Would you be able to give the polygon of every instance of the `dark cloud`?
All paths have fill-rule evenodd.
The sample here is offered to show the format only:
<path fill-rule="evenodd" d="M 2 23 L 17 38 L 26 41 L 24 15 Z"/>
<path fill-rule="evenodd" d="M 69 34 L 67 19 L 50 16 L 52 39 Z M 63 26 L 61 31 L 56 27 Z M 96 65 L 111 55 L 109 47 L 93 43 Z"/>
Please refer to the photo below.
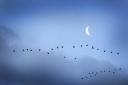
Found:
<path fill-rule="evenodd" d="M 2 78 L 8 78 L 8 74 L 10 73 L 9 69 L 9 65 L 8 67 L 9 63 L 8 60 L 10 56 L 9 53 L 10 49 L 11 49 L 9 45 L 9 41 L 12 40 L 13 42 L 13 38 L 14 40 L 16 36 L 17 37 L 15 33 L 11 30 L 7 28 L 4 26 L 0 26 L 0 70 L 1 68 L 0 73 L 0 78 L 4 79 Z"/>

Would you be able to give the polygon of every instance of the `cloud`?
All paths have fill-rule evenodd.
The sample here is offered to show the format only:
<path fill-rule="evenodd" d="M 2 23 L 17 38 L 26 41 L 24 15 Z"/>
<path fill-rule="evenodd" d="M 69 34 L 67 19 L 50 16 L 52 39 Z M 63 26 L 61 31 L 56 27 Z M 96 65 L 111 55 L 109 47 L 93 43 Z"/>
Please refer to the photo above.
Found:
<path fill-rule="evenodd" d="M 50 54 L 47 54 L 47 51 L 44 51 L 38 52 L 36 48 L 33 52 L 23 52 L 20 50 L 16 50 L 16 52 L 14 53 L 8 53 L 11 54 L 11 55 L 9 59 L 8 70 L 6 75 L 9 77 L 5 77 L 5 81 L 7 81 L 7 79 L 11 80 L 14 84 L 14 82 L 18 82 L 20 84 L 24 84 L 28 83 L 34 85 L 38 84 L 39 85 L 45 84 L 46 85 L 72 85 L 70 84 L 77 85 L 85 85 L 83 84 L 92 85 L 96 85 L 101 84 L 105 85 L 107 84 L 112 85 L 114 84 L 119 85 L 117 84 L 122 85 L 122 83 L 127 82 L 122 80 L 123 77 L 120 79 L 119 73 L 118 70 L 117 70 L 115 75 L 112 75 L 112 73 L 100 73 L 100 71 L 106 70 L 106 71 L 110 70 L 112 71 L 116 71 L 114 70 L 119 68 L 115 66 L 114 67 L 111 63 L 104 61 L 100 61 L 90 56 L 84 56 L 84 57 L 77 60 L 73 60 L 75 59 L 72 57 L 66 57 L 68 58 L 64 59 L 64 55 L 60 54 L 62 53 L 54 52 L 50 52 Z M 81 77 L 88 75 L 89 77 L 88 72 L 98 72 L 98 76 L 87 79 L 81 80 Z M 23 80 L 26 82 L 21 82 Z M 114 78 L 114 82 L 113 80 Z M 119 78 L 120 80 L 118 80 Z"/>
<path fill-rule="evenodd" d="M 2 81 L 1 79 L 0 83 L 4 83 L 6 85 L 5 83 L 13 84 L 18 83 L 16 84 L 20 84 L 43 85 L 41 84 L 50 85 L 72 85 L 70 84 L 77 85 L 98 85 L 100 84 L 105 85 L 109 84 L 110 85 L 126 85 L 127 83 L 127 77 L 123 75 L 127 74 L 126 73 L 125 71 L 121 72 L 118 72 L 118 67 L 115 66 L 110 63 L 111 62 L 98 60 L 95 57 L 91 56 L 86 56 L 77 57 L 76 59 L 72 56 L 67 56 L 62 51 L 56 50 L 52 51 L 46 50 L 41 50 L 41 52 L 38 51 L 38 49 L 31 49 L 33 50 L 32 52 L 28 51 L 22 52 L 22 49 L 24 49 L 20 46 L 15 49 L 15 52 L 11 51 L 16 47 L 14 45 L 10 46 L 8 41 L 12 41 L 16 39 L 17 38 L 14 38 L 19 36 L 11 30 L 4 27 L 1 27 L 0 32 L 1 32 L 0 39 L 0 64 L 0 74 Z M 98 72 L 98 74 L 95 78 L 94 75 L 92 78 L 86 79 L 81 80 L 81 77 L 85 77 L 85 76 L 89 77 L 90 75 L 87 74 L 90 72 Z M 107 71 L 110 70 L 116 72 L 115 75 L 112 75 L 112 73 L 107 73 L 109 72 L 104 73 L 100 73 L 100 71 L 105 71 L 103 70 Z M 48 51 L 51 54 L 47 54 Z M 67 57 L 65 59 L 64 56 L 66 56 Z M 7 81 L 11 81 L 10 83 Z"/>

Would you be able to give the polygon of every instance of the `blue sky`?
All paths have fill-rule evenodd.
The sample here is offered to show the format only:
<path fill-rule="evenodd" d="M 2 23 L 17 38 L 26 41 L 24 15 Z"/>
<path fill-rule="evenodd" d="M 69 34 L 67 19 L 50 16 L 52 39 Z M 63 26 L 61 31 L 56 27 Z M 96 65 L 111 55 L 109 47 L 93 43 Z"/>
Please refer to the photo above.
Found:
<path fill-rule="evenodd" d="M 15 0 L 7 1 L 3 0 L 1 5 L 0 18 L 1 26 L 0 31 L 1 35 L 0 36 L 1 44 L 2 48 L 0 49 L 2 57 L 6 56 L 4 59 L 4 63 L 10 63 L 6 65 L 8 70 L 9 68 L 15 76 L 22 79 L 22 78 L 27 80 L 25 77 L 30 77 L 31 74 L 36 79 L 34 80 L 44 78 L 44 73 L 46 77 L 54 78 L 53 79 L 57 85 L 59 82 L 55 81 L 59 79 L 65 85 L 65 82 L 74 83 L 81 85 L 86 83 L 82 82 L 78 79 L 83 73 L 93 70 L 95 71 L 103 69 L 114 69 L 119 67 L 123 67 L 125 72 L 120 73 L 116 76 L 121 75 L 120 82 L 124 82 L 128 79 L 123 75 L 127 75 L 127 63 L 128 37 L 127 39 L 128 33 L 128 10 L 127 12 L 128 6 L 128 0 Z M 95 82 L 97 85 L 100 80 L 100 77 L 104 77 L 103 84 L 107 81 L 113 82 L 109 79 L 113 78 L 117 82 L 116 78 L 111 75 L 105 74 L 106 75 L 101 75 L 94 80 L 93 83 Z M 33 48 L 33 53 L 22 53 L 20 50 L 24 48 Z M 91 36 L 87 36 L 85 32 L 85 28 L 88 24 L 90 26 L 90 30 Z M 100 48 L 100 51 L 90 49 L 92 45 L 96 48 Z M 9 51 L 13 49 L 17 50 L 16 55 Z M 56 49 L 56 47 L 64 45 L 64 49 Z M 67 61 L 63 60 L 63 55 L 68 57 Z M 49 56 L 44 53 L 48 51 L 52 53 Z M 74 57 L 78 58 L 78 62 L 74 62 Z M 92 85 L 91 80 L 87 82 L 88 85 Z M 42 49 L 41 53 L 36 50 L 40 48 Z M 55 49 L 53 52 L 50 51 L 51 47 Z M 56 72 L 60 73 L 60 76 L 56 76 Z M 116 52 L 120 52 L 119 56 L 116 55 Z M 76 47 L 74 50 L 72 47 L 74 44 Z M 27 75 L 23 78 L 19 75 Z M 81 43 L 84 47 L 82 48 L 80 47 Z M 13 71 L 15 70 L 19 71 L 16 73 Z M 106 53 L 102 52 L 106 49 Z M 109 53 L 113 50 L 113 54 Z M 64 62 L 68 62 L 68 64 L 62 63 Z M 87 44 L 90 46 L 86 47 L 86 45 Z M 46 72 L 43 70 L 49 70 Z M 8 62 L 6 60 L 7 57 Z M 46 81 L 50 81 L 49 79 Z"/>

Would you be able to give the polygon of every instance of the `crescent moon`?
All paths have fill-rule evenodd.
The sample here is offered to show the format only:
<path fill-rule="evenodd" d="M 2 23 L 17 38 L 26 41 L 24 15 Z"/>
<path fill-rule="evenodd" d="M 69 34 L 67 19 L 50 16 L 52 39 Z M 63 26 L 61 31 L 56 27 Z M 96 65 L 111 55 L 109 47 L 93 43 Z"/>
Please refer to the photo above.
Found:
<path fill-rule="evenodd" d="M 89 36 L 90 36 L 89 27 L 90 26 L 86 26 L 85 31 L 86 35 Z"/>

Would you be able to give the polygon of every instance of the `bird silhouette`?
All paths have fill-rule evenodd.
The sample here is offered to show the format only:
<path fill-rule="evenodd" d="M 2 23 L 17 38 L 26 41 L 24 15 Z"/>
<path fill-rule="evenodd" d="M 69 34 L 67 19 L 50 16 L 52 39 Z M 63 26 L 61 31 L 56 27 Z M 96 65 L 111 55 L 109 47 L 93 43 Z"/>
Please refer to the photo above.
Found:
<path fill-rule="evenodd" d="M 96 49 L 99 50 L 99 48 Z"/>
<path fill-rule="evenodd" d="M 94 74 L 95 77 L 97 74 Z"/>
<path fill-rule="evenodd" d="M 24 52 L 24 49 L 21 50 Z"/>
<path fill-rule="evenodd" d="M 60 47 L 63 48 L 63 46 Z"/>
<path fill-rule="evenodd" d="M 112 54 L 114 52 L 111 51 L 110 53 Z"/>
<path fill-rule="evenodd" d="M 30 49 L 25 49 L 28 51 Z"/>
<path fill-rule="evenodd" d="M 119 55 L 119 52 L 117 52 L 117 55 Z"/>
<path fill-rule="evenodd" d="M 72 47 L 75 48 L 75 46 Z"/>
<path fill-rule="evenodd" d="M 92 49 L 94 49 L 94 46 L 92 46 Z"/>
<path fill-rule="evenodd" d="M 80 47 L 83 47 L 81 44 Z"/>
<path fill-rule="evenodd" d="M 106 50 L 103 51 L 106 52 Z"/>
<path fill-rule="evenodd" d="M 76 60 L 78 58 L 75 57 L 74 59 Z"/>
<path fill-rule="evenodd" d="M 15 52 L 15 49 L 13 49 L 13 52 Z"/>
<path fill-rule="evenodd" d="M 48 51 L 47 54 L 50 54 Z"/>
<path fill-rule="evenodd" d="M 82 80 L 85 78 L 81 77 Z"/>
<path fill-rule="evenodd" d="M 92 74 L 90 72 L 87 74 Z"/>
<path fill-rule="evenodd" d="M 93 74 L 95 72 L 90 73 Z"/>
<path fill-rule="evenodd" d="M 120 71 L 123 69 L 120 67 L 119 70 Z"/>
<path fill-rule="evenodd" d="M 38 49 L 38 51 L 41 51 L 41 49 Z"/>
<path fill-rule="evenodd" d="M 66 56 L 63 57 L 66 58 Z"/>
<path fill-rule="evenodd" d="M 115 72 L 112 73 L 115 74 Z"/>
<path fill-rule="evenodd" d="M 59 48 L 58 45 L 57 48 Z"/>
<path fill-rule="evenodd" d="M 89 44 L 86 44 L 86 48 L 88 45 Z"/>

